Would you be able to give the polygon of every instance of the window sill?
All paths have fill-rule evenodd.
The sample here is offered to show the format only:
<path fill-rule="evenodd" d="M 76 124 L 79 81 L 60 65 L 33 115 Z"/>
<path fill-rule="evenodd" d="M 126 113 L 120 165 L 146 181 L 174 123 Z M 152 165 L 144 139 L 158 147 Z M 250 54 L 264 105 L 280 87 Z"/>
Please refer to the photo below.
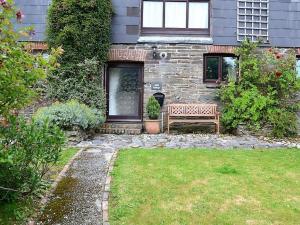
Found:
<path fill-rule="evenodd" d="M 176 44 L 213 44 L 213 39 L 210 37 L 185 37 L 175 36 L 177 37 L 171 36 L 140 36 L 138 40 L 139 43 L 157 43 Z"/>
<path fill-rule="evenodd" d="M 205 83 L 206 88 L 213 89 L 217 89 L 221 88 L 222 84 L 210 83 Z"/>

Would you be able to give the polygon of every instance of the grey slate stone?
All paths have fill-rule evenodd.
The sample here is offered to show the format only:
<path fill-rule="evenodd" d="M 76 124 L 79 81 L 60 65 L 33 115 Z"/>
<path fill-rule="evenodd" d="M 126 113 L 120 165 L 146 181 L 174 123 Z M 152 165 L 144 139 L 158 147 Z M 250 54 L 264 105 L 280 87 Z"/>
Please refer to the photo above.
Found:
<path fill-rule="evenodd" d="M 296 0 L 270 0 L 269 23 L 269 39 L 271 45 L 281 47 L 300 47 L 300 1 Z M 210 21 L 211 25 L 211 36 L 215 45 L 238 45 L 236 34 L 237 17 L 236 13 L 237 7 L 237 0 L 211 0 L 211 17 Z M 128 15 L 128 8 L 135 7 L 135 14 L 138 14 L 137 10 L 141 8 L 141 0 L 111 0 L 114 8 L 114 15 L 112 25 L 112 43 L 123 43 L 127 44 L 132 43 L 137 43 L 139 39 L 139 34 L 134 34 L 131 32 L 127 32 L 126 26 L 137 26 L 140 28 L 141 17 L 137 16 Z M 36 30 L 36 34 L 30 41 L 44 41 L 46 38 L 45 34 L 46 28 L 47 9 L 52 0 L 16 0 L 17 7 L 21 9 L 25 16 L 24 20 L 22 25 L 16 25 L 16 27 L 32 25 Z"/>

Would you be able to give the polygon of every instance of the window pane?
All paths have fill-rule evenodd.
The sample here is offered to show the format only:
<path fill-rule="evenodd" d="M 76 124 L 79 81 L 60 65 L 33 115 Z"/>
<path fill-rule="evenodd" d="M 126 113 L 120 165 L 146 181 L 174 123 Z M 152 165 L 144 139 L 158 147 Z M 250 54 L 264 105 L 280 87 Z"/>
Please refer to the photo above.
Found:
<path fill-rule="evenodd" d="M 168 28 L 186 28 L 186 3 L 184 2 L 166 2 L 165 8 L 166 6 L 165 13 L 165 27 Z"/>
<path fill-rule="evenodd" d="M 209 10 L 208 3 L 198 3 L 192 2 L 190 3 L 189 4 L 189 28 L 198 28 L 207 29 L 209 25 L 208 23 L 209 17 Z"/>
<path fill-rule="evenodd" d="M 148 1 L 144 1 L 143 12 L 143 27 L 148 27 L 161 28 L 163 25 L 163 3 L 161 2 Z"/>
<path fill-rule="evenodd" d="M 222 64 L 222 80 L 226 80 L 228 77 L 228 80 L 235 81 L 236 81 L 237 69 L 237 58 L 235 57 L 223 57 Z"/>
<path fill-rule="evenodd" d="M 297 77 L 299 77 L 300 79 L 300 58 L 297 58 L 296 65 Z"/>
<path fill-rule="evenodd" d="M 219 68 L 219 57 L 207 57 L 206 62 L 206 79 L 209 79 L 218 80 Z"/>

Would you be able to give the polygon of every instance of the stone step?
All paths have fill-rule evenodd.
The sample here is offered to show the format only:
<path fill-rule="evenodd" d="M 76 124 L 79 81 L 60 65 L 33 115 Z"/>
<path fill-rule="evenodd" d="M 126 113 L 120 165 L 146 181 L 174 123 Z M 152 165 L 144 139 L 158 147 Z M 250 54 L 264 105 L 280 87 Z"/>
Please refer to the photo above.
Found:
<path fill-rule="evenodd" d="M 143 124 L 141 123 L 105 123 L 103 127 L 106 128 L 113 128 L 128 129 L 141 129 L 143 128 Z"/>
<path fill-rule="evenodd" d="M 101 128 L 103 129 L 99 129 L 99 133 L 104 134 L 124 134 L 133 135 L 137 135 L 142 133 L 142 129 L 130 129 L 114 128 Z"/>
<path fill-rule="evenodd" d="M 105 123 L 103 127 L 99 130 L 100 133 L 107 134 L 130 134 L 135 135 L 140 134 L 142 133 L 143 125 L 142 123 Z"/>

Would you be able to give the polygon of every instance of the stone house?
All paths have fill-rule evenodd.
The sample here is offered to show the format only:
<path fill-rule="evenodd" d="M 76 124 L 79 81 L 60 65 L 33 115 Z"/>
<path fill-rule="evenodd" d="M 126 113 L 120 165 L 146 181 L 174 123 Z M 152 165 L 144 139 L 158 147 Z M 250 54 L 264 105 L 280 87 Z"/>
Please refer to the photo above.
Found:
<path fill-rule="evenodd" d="M 105 82 L 108 102 L 107 113 L 107 130 L 119 129 L 130 129 L 134 132 L 140 132 L 142 122 L 145 117 L 145 105 L 149 96 L 159 92 L 165 94 L 164 112 L 168 103 L 182 103 L 215 102 L 216 91 L 218 90 L 218 81 L 223 80 L 228 76 L 235 76 L 237 72 L 236 63 L 236 58 L 233 53 L 234 48 L 243 40 L 248 37 L 252 40 L 263 39 L 266 46 L 273 46 L 283 48 L 300 48 L 300 0 L 294 0 L 139 0 L 112 0 L 114 11 L 114 15 L 112 23 L 112 44 L 107 65 Z M 16 0 L 25 15 L 23 25 L 35 25 L 36 34 L 31 41 L 34 49 L 44 51 L 48 47 L 44 44 L 45 34 L 47 9 L 52 0 L 34 0 L 30 1 Z M 300 76 L 300 57 L 296 66 Z"/>

